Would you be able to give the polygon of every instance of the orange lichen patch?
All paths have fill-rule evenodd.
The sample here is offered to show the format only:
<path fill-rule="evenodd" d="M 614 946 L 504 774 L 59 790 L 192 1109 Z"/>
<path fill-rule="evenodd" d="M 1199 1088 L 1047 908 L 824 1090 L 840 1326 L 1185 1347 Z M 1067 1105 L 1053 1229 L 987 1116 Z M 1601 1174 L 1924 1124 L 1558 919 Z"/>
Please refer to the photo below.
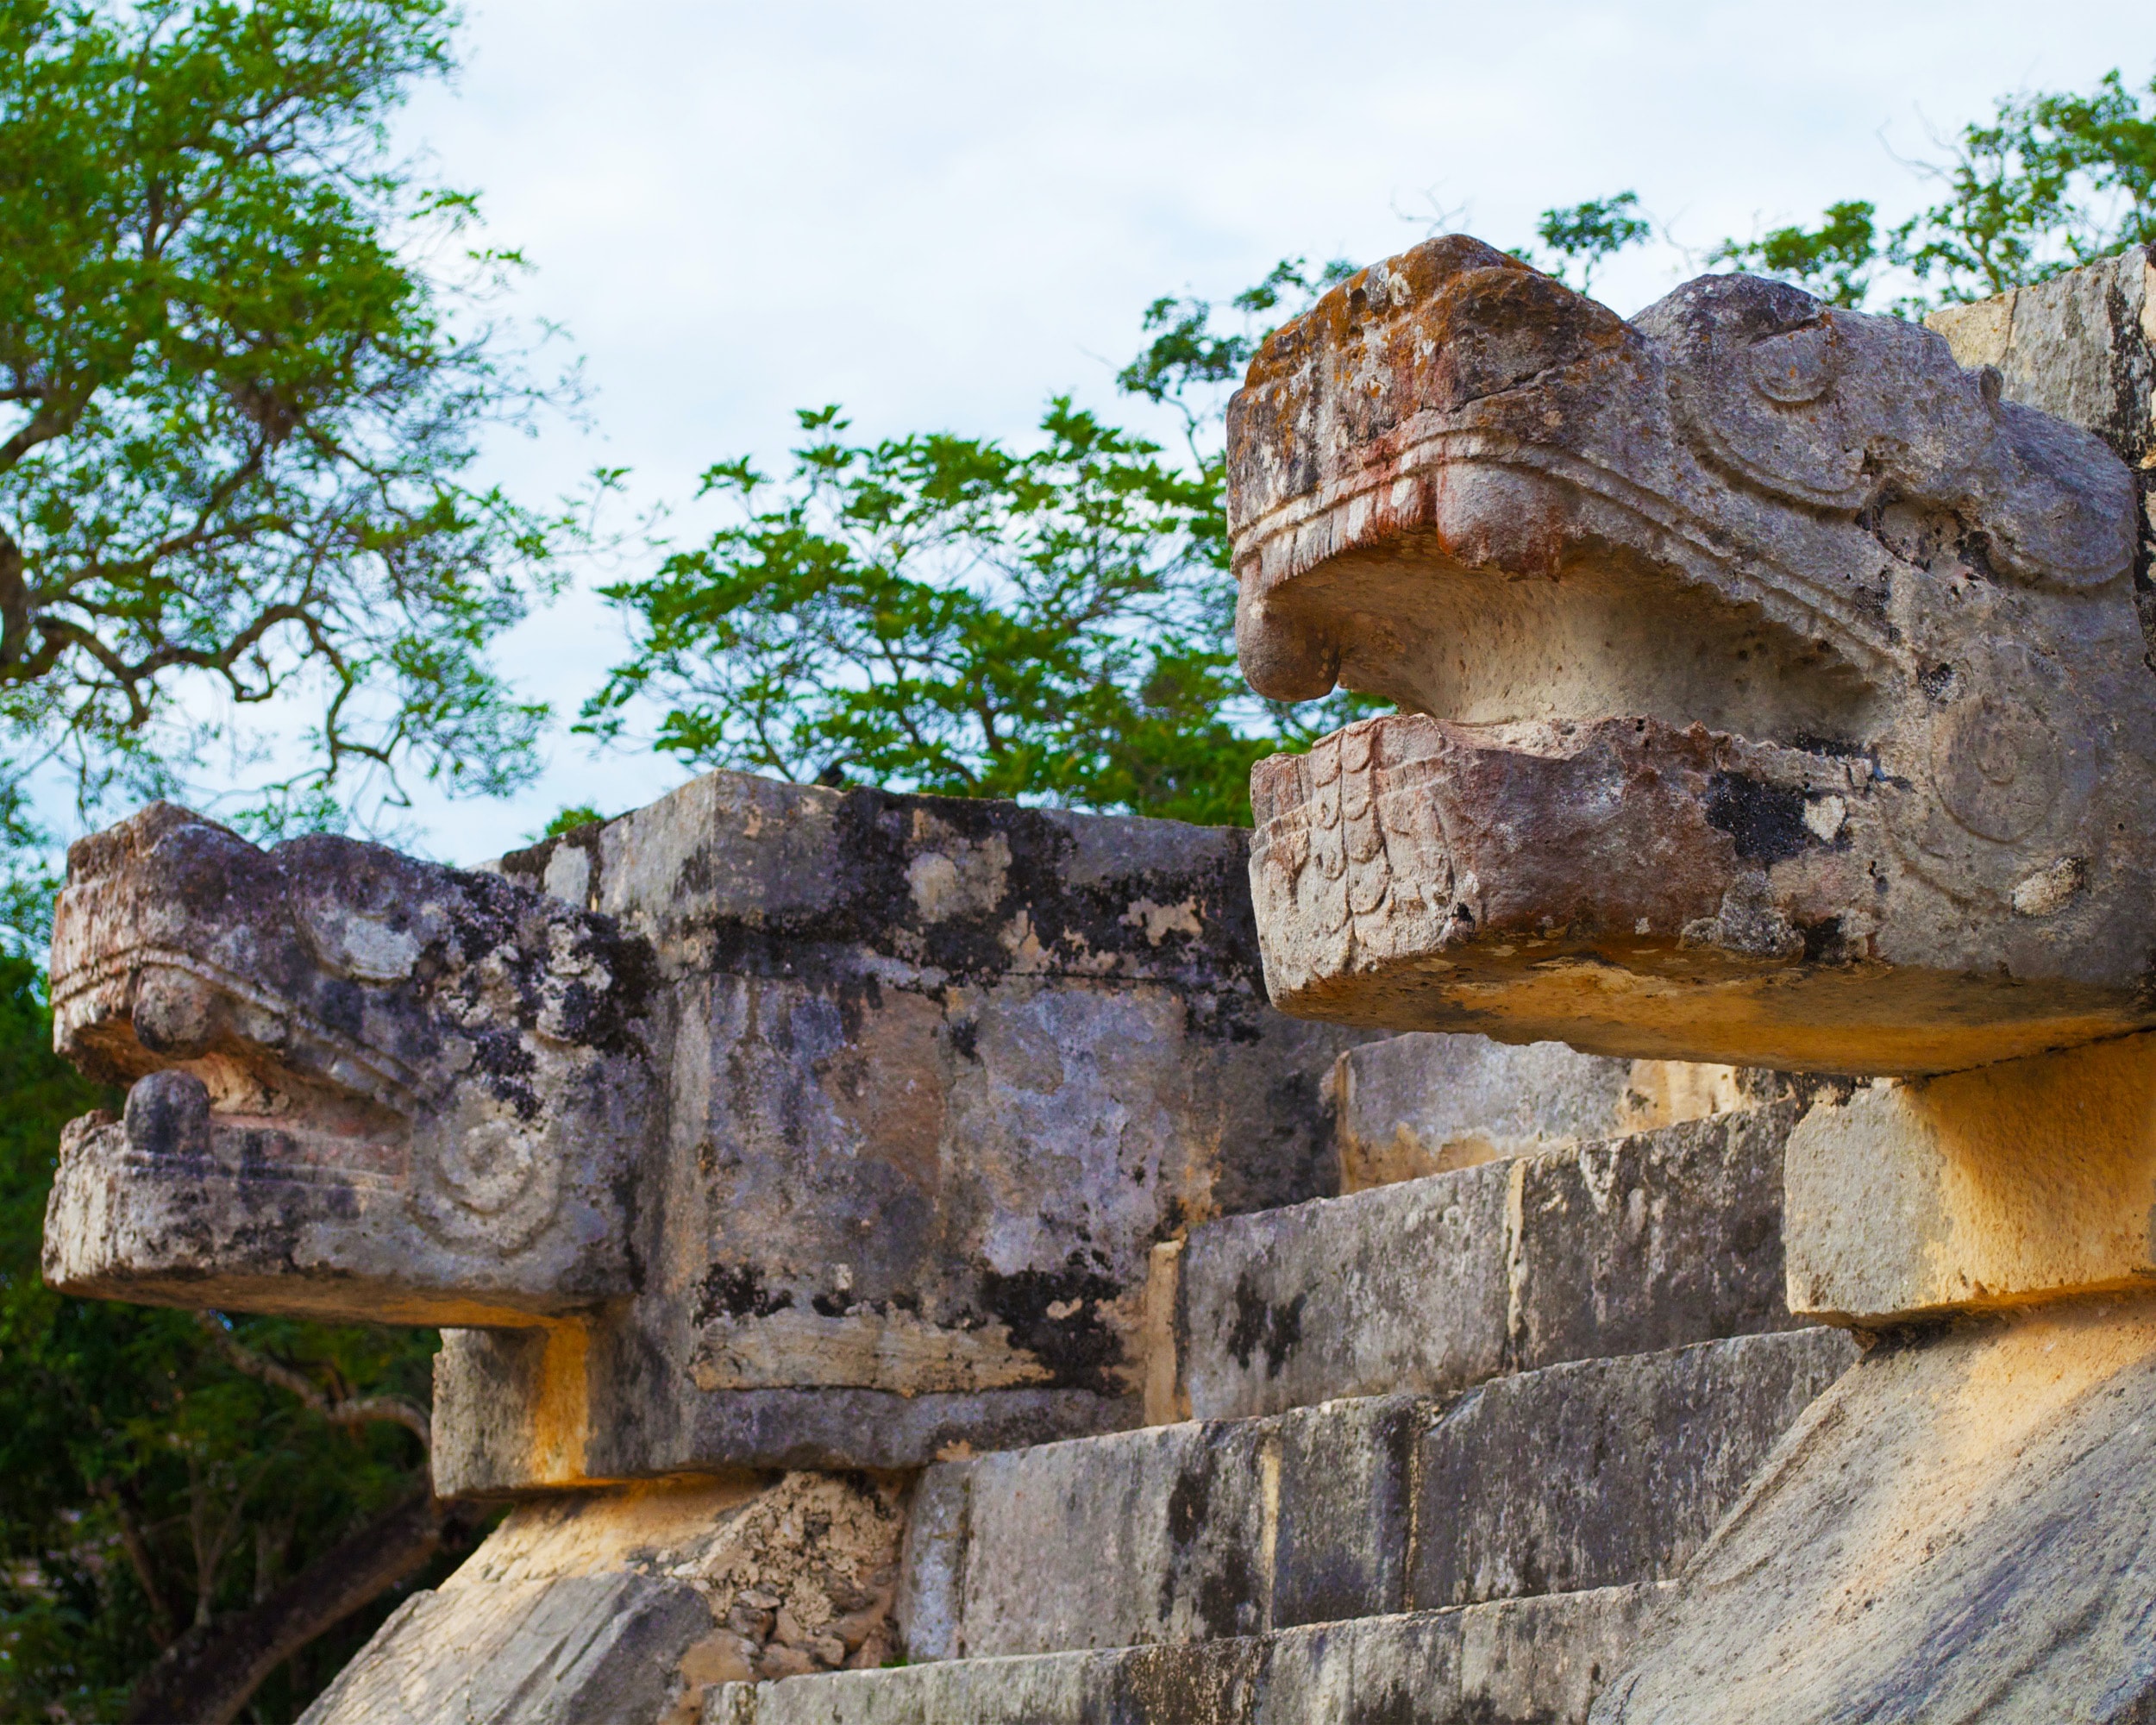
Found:
<path fill-rule="evenodd" d="M 555 1485 L 583 1483 L 589 1423 L 588 1358 L 589 1337 L 586 1324 L 572 1320 L 546 1326 L 546 1343 L 538 1370 L 536 1387 L 530 1401 L 530 1478 L 533 1484 Z"/>
<path fill-rule="evenodd" d="M 545 1498 L 517 1506 L 470 1561 L 459 1569 L 447 1585 L 530 1582 L 608 1571 L 651 1561 L 655 1554 L 671 1555 L 694 1536 L 705 1536 L 761 1489 L 755 1475 L 635 1482 L 596 1494 Z"/>
<path fill-rule="evenodd" d="M 1883 1323 L 1947 1309 L 1993 1310 L 2079 1295 L 2145 1289 L 2156 1280 L 2156 1037 L 2143 1035 L 1858 1094 L 1846 1106 L 1821 1109 L 1793 1136 L 1788 1154 L 1787 1245 L 1791 1308 L 1851 1321 Z"/>

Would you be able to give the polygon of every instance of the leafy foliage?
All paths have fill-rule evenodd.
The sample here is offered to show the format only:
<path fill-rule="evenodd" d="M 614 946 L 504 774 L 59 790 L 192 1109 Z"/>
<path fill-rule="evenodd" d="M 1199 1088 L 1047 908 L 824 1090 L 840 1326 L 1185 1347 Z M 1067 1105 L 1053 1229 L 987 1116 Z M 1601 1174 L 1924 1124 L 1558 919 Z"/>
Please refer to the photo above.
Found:
<path fill-rule="evenodd" d="M 260 753 L 263 739 L 203 714 L 298 700 L 310 748 L 264 789 L 261 819 L 320 821 L 363 780 L 393 800 L 405 764 L 461 791 L 498 792 L 528 777 L 542 708 L 513 699 L 484 658 L 488 639 L 522 614 L 561 527 L 464 480 L 483 429 L 538 399 L 485 322 L 461 329 L 456 317 L 518 262 L 514 254 L 458 251 L 472 198 L 421 180 L 385 155 L 385 122 L 411 84 L 448 66 L 447 0 L 204 0 L 136 6 L 113 0 L 12 0 L 0 9 L 0 729 L 71 767 L 85 807 L 110 789 L 161 789 L 214 738 Z M 427 253 L 455 279 L 412 261 Z"/>
<path fill-rule="evenodd" d="M 1818 229 L 1789 226 L 1773 229 L 1752 242 L 1727 241 L 1710 255 L 1710 262 L 1728 262 L 1745 271 L 1778 277 L 1795 283 L 1831 304 L 1852 309 L 1863 306 L 1882 259 L 1872 202 L 1850 200 L 1828 206 Z"/>
<path fill-rule="evenodd" d="M 549 820 L 538 837 L 542 838 L 556 837 L 587 825 L 603 823 L 607 818 L 599 810 L 589 806 L 576 805 L 566 806 Z"/>
<path fill-rule="evenodd" d="M 26 960 L 0 961 L 0 1718 L 114 1718 L 131 1686 L 163 1647 L 260 1597 L 361 1522 L 424 1488 L 419 1442 L 396 1423 L 334 1427 L 298 1398 L 239 1370 L 191 1314 L 63 1297 L 44 1287 L 37 1272 L 41 1221 L 63 1122 L 115 1099 L 84 1082 L 51 1052 L 51 1025 Z M 335 1398 L 366 1391 L 425 1399 L 432 1333 L 237 1317 L 230 1332 L 253 1351 L 293 1366 Z M 257 1695 L 254 1714 L 262 1721 L 292 1718 L 396 1603 L 386 1596 L 293 1660 Z"/>
<path fill-rule="evenodd" d="M 1089 807 L 1142 807 L 1197 819 L 1231 819 L 1238 806 L 1227 787 L 1268 744 L 1239 736 L 1223 714 L 1238 692 L 1217 574 L 1225 556 L 1218 484 L 1162 463 L 1157 448 L 1056 400 L 1044 416 L 1039 447 L 1017 454 L 993 442 L 937 434 L 856 445 L 834 408 L 801 414 L 808 436 L 784 486 L 772 487 L 744 461 L 714 467 L 705 484 L 736 499 L 743 517 L 699 549 L 669 556 L 655 576 L 605 590 L 633 618 L 640 650 L 586 709 L 589 727 L 612 735 L 630 699 L 658 689 L 668 702 L 655 746 L 697 763 L 736 765 L 792 779 L 869 782 L 954 794 L 1042 797 Z"/>
<path fill-rule="evenodd" d="M 22 785 L 0 777 L 0 957 L 41 955 L 49 939 L 53 900 L 59 886 L 48 861 L 49 836 L 30 814 Z"/>
<path fill-rule="evenodd" d="M 1595 271 L 1610 258 L 1651 238 L 1652 228 L 1640 210 L 1637 193 L 1628 190 L 1608 198 L 1545 210 L 1537 222 L 1537 236 L 1557 260 L 1552 271 L 1583 293 L 1590 292 Z M 1570 280 L 1570 271 L 1576 267 L 1577 281 Z M 1521 253 L 1528 261 L 1537 261 L 1532 253 Z"/>
<path fill-rule="evenodd" d="M 1991 122 L 1964 127 L 1952 163 L 1934 171 L 1946 186 L 1946 198 L 1894 231 L 1890 254 L 1948 303 L 1970 301 L 2052 277 L 2134 243 L 2156 243 L 2156 78 L 2140 91 L 2129 91 L 2115 69 L 2088 95 L 2055 94 L 2002 98 Z"/>
<path fill-rule="evenodd" d="M 1780 227 L 1751 241 L 1725 241 L 1708 259 L 1789 279 L 1835 304 L 1859 308 L 1896 272 L 1907 287 L 1892 309 L 1918 317 L 1937 305 L 1975 300 L 2049 279 L 2134 244 L 2156 243 L 2156 78 L 2135 92 L 2114 69 L 2088 94 L 2040 94 L 2002 97 L 1989 121 L 1965 124 L 1951 142 L 1947 160 L 1916 166 L 1946 191 L 1941 199 L 1891 229 L 1881 229 L 1872 202 L 1851 200 L 1829 205 L 1817 228 Z"/>
<path fill-rule="evenodd" d="M 1220 432 L 1225 397 L 1265 334 L 1259 319 L 1307 303 L 1352 270 L 1337 261 L 1313 273 L 1295 259 L 1228 303 L 1244 327 L 1221 330 L 1211 301 L 1164 297 L 1145 313 L 1151 343 L 1119 377 L 1125 391 L 1177 411 L 1184 422 L 1189 459 L 1170 462 L 1159 446 L 1055 398 L 1030 450 L 942 433 L 855 444 L 837 407 L 805 411 L 792 473 L 775 486 L 744 461 L 713 466 L 703 485 L 736 504 L 740 518 L 697 549 L 673 553 L 653 576 L 603 590 L 629 618 L 636 649 L 586 706 L 581 730 L 619 739 L 639 702 L 662 706 L 653 743 L 693 763 L 954 794 L 1002 796 L 1217 823 L 1248 823 L 1248 770 L 1263 755 L 1307 743 L 1367 705 L 1351 695 L 1294 710 L 1251 697 L 1235 667 Z"/>

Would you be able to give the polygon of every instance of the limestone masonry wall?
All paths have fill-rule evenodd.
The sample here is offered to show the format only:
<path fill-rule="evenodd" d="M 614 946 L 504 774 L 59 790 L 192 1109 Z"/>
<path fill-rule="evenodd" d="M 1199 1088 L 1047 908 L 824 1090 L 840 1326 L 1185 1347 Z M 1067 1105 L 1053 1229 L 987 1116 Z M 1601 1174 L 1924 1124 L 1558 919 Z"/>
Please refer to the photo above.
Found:
<path fill-rule="evenodd" d="M 307 1715 L 310 1725 L 466 1719 L 496 1725 L 1550 1725 L 2156 1718 L 2156 265 L 2142 249 L 1921 326 L 1831 308 L 1780 282 L 1705 277 L 1628 321 L 1478 242 L 1451 236 L 1363 271 L 1267 341 L 1231 411 L 1230 492 L 1243 666 L 1261 693 L 1302 700 L 1345 683 L 1401 707 L 1256 770 L 1256 833 L 711 775 L 649 807 L 465 871 L 328 837 L 264 849 L 165 804 L 74 846 L 54 932 L 53 991 L 60 1048 L 128 1099 L 70 1128 L 46 1225 L 47 1279 L 99 1297 L 437 1325 L 436 1490 L 514 1506 L 450 1580 L 408 1601 Z"/>

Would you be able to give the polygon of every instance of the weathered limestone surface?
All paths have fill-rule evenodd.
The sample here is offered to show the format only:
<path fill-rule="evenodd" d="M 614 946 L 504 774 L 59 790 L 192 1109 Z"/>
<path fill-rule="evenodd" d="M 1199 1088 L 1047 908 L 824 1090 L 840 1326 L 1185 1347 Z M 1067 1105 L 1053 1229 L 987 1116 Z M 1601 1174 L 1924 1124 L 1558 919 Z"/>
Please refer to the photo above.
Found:
<path fill-rule="evenodd" d="M 411 1597 L 305 1714 L 306 1725 L 695 1725 L 707 1690 L 726 1683 L 880 1665 L 891 1650 L 890 1613 L 901 1522 L 895 1491 L 852 1477 L 793 1473 L 766 1484 L 750 1476 L 558 1496 L 519 1508 L 441 1588 Z"/>
<path fill-rule="evenodd" d="M 304 837 L 266 854 L 223 828 L 163 803 L 73 848 L 54 934 L 52 971 L 58 1046 L 94 1077 L 133 1085 L 122 1121 L 91 1115 L 69 1129 L 45 1235 L 46 1279 L 77 1293 L 145 1301 L 440 1323 L 530 1320 L 626 1294 L 632 1284 L 629 1222 L 620 1195 L 656 1094 L 642 1021 L 652 987 L 649 955 L 604 921 L 487 876 L 462 874 L 335 837 Z"/>
<path fill-rule="evenodd" d="M 1231 410 L 1230 494 L 1244 671 L 1263 693 L 1307 699 L 1344 681 L 1404 708 L 1256 769 L 1253 880 L 1273 999 L 1290 1011 L 1338 1021 L 1562 1040 L 1596 1052 L 1889 1074 L 1949 1070 L 2117 1034 L 2152 1021 L 2144 964 L 2156 935 L 2156 690 L 2135 606 L 2136 480 L 2100 437 L 2009 399 L 1996 372 L 1964 371 L 1936 333 L 1827 306 L 1787 285 L 1734 275 L 1695 280 L 1628 322 L 1476 241 L 1447 237 L 1361 273 L 1268 341 Z"/>
<path fill-rule="evenodd" d="M 2019 1305 L 2077 1294 L 2156 1287 L 2156 1037 L 2142 1035 L 1934 1079 L 1868 1088 L 1810 1113 L 1789 1138 L 1786 1255 L 1790 1308 L 1804 1315 L 1876 1327 L 1959 1311 Z"/>
<path fill-rule="evenodd" d="M 2142 500 L 2142 534 L 2135 588 L 2145 630 L 2156 643 L 2156 582 L 2149 579 L 2156 553 L 2156 252 L 2136 246 L 2107 260 L 2047 282 L 1968 305 L 1946 307 L 1930 316 L 1926 323 L 1946 338 L 1958 361 L 1966 367 L 1994 367 L 2002 376 L 2002 397 L 2093 430 L 2136 471 Z"/>
<path fill-rule="evenodd" d="M 1593 1712 L 1598 1725 L 1882 1725 L 1882 1722 L 2141 1722 L 2156 1714 L 2156 1314 L 2146 1300 L 2118 1300 L 1977 1320 L 1875 1349 L 1814 1406 L 1764 1468 Z"/>
<path fill-rule="evenodd" d="M 705 1716 L 710 1725 L 1578 1725 L 1654 1605 L 1658 1589 L 1633 1587 L 1492 1603 L 1450 1611 L 1371 1618 L 1236 1640 L 937 1664 L 756 1685 L 738 1684 L 714 1692 Z"/>
<path fill-rule="evenodd" d="M 1857 1346 L 1844 1333 L 1821 1328 L 1706 1343 L 1655 1355 L 1583 1361 L 1492 1382 L 1461 1399 L 1424 1436 L 1418 1461 L 1416 1535 L 1411 1597 L 1418 1609 L 1672 1578 L 1699 1548 L 1783 1431 L 1858 1358 Z"/>
<path fill-rule="evenodd" d="M 1512 1047 L 1477 1035 L 1412 1032 L 1363 1044 L 1342 1054 L 1333 1076 L 1343 1190 L 1352 1192 L 1503 1157 L 1664 1126 L 1761 1101 L 1771 1076 L 1727 1067 L 1662 1061 L 1625 1061 L 1583 1054 L 1556 1042 Z"/>
<path fill-rule="evenodd" d="M 1450 1402 L 1401 1396 L 1332 1402 L 1261 1420 L 1178 1424 L 943 1464 L 926 1471 L 918 1489 L 897 1611 L 912 1659 L 978 1658 L 1262 1634 L 1294 1626 L 1670 1578 L 1699 1545 L 1781 1432 L 1857 1355 L 1842 1332 L 1814 1328 L 1552 1368 L 1501 1379 Z"/>
<path fill-rule="evenodd" d="M 436 1470 L 445 1493 L 499 1491 L 739 1465 L 917 1466 L 954 1442 L 987 1447 L 1127 1426 L 1138 1417 L 1138 1331 L 1150 1248 L 1197 1220 L 1338 1189 L 1324 1078 L 1355 1033 L 1296 1024 L 1264 1003 L 1239 833 L 968 801 L 827 791 L 716 774 L 633 814 L 504 859 L 497 875 L 456 872 L 343 838 L 307 838 L 265 852 L 204 819 L 161 805 L 74 850 L 54 940 L 60 1045 L 91 1071 L 135 1084 L 124 1121 L 90 1120 L 72 1133 L 48 1217 L 47 1276 L 60 1287 L 127 1298 L 456 1325 L 437 1364 Z"/>
<path fill-rule="evenodd" d="M 1232 1419 L 1346 1396 L 1407 1390 L 1445 1394 L 1505 1373 L 1598 1356 L 1641 1352 L 1796 1324 L 1784 1304 L 1781 1219 L 1783 1145 L 1806 1106 L 1795 1098 L 1765 1107 L 1199 1226 L 1156 1273 L 1172 1279 L 1174 1320 L 1162 1347 L 1172 1351 L 1174 1395 L 1155 1394 L 1151 1416 Z"/>

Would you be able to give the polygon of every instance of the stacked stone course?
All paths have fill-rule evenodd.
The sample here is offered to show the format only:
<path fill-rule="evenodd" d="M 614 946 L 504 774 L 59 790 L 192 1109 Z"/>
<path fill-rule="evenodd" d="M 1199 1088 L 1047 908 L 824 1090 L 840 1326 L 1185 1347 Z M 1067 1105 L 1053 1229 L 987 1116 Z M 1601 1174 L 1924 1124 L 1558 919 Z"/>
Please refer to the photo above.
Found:
<path fill-rule="evenodd" d="M 47 1277 L 110 1297 L 437 1323 L 436 1486 L 517 1506 L 449 1583 L 404 1605 L 307 1718 L 755 1725 L 1620 1722 L 2144 1719 L 2156 1705 L 2156 995 L 2155 266 L 2142 250 L 1915 329 L 1744 277 L 1695 282 L 1629 322 L 1470 240 L 1444 239 L 1361 273 L 1269 342 L 1231 416 L 1231 497 L 1244 669 L 1261 693 L 1304 699 L 1344 679 L 1405 709 L 1257 770 L 1255 835 L 712 775 L 646 809 L 464 874 L 333 838 L 260 850 L 186 812 L 158 806 L 76 849 L 54 940 L 60 1045 L 130 1098 L 70 1132 L 47 1226 Z"/>

